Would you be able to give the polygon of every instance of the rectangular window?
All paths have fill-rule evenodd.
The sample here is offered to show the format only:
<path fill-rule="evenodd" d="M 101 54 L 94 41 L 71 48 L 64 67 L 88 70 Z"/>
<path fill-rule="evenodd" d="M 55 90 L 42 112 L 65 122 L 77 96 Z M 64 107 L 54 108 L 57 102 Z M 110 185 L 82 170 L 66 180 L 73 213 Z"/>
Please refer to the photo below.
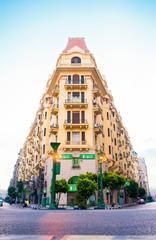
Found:
<path fill-rule="evenodd" d="M 70 132 L 67 132 L 67 141 L 71 142 L 70 141 L 71 138 L 70 137 Z"/>
<path fill-rule="evenodd" d="M 116 146 L 116 138 L 114 138 L 114 143 Z"/>
<path fill-rule="evenodd" d="M 71 98 L 71 92 L 68 92 L 67 95 L 67 99 L 70 100 Z"/>
<path fill-rule="evenodd" d="M 85 111 L 81 111 L 81 123 L 85 123 Z"/>
<path fill-rule="evenodd" d="M 46 136 L 46 128 L 44 128 L 44 136 Z"/>
<path fill-rule="evenodd" d="M 47 119 L 47 112 L 45 112 L 45 119 Z"/>
<path fill-rule="evenodd" d="M 43 146 L 43 154 L 45 154 L 45 143 Z"/>
<path fill-rule="evenodd" d="M 85 142 L 86 141 L 85 136 L 85 132 L 82 132 L 82 142 Z"/>
<path fill-rule="evenodd" d="M 67 123 L 71 123 L 71 111 L 67 111 Z"/>
<path fill-rule="evenodd" d="M 107 111 L 107 120 L 109 120 L 109 113 Z"/>
<path fill-rule="evenodd" d="M 73 164 L 72 167 L 75 168 L 80 168 L 80 159 L 78 158 L 73 158 L 72 163 Z"/>
<path fill-rule="evenodd" d="M 81 75 L 81 84 L 84 84 L 84 75 Z"/>
<path fill-rule="evenodd" d="M 80 132 L 72 132 L 72 140 L 73 144 L 80 144 Z"/>
<path fill-rule="evenodd" d="M 108 127 L 108 137 L 110 137 L 110 129 Z"/>
<path fill-rule="evenodd" d="M 72 92 L 72 98 L 73 102 L 80 102 L 80 92 Z"/>
<path fill-rule="evenodd" d="M 78 123 L 76 124 L 80 123 L 80 112 L 72 112 L 72 123 L 76 123 L 74 124 Z"/>
<path fill-rule="evenodd" d="M 115 153 L 115 159 L 117 162 L 118 158 L 117 153 Z"/>
<path fill-rule="evenodd" d="M 109 154 L 111 154 L 111 146 L 109 144 Z"/>
<path fill-rule="evenodd" d="M 113 128 L 115 132 L 115 124 L 113 124 Z"/>

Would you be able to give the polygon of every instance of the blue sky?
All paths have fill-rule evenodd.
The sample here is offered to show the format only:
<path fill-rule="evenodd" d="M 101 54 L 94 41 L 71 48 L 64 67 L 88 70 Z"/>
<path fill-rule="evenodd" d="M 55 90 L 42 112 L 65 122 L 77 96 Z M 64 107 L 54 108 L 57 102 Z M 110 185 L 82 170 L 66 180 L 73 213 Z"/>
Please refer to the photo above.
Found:
<path fill-rule="evenodd" d="M 155 81 L 156 77 L 155 69 L 156 63 L 156 1 L 126 0 L 122 1 L 114 0 L 81 0 L 77 1 L 59 0 L 54 1 L 38 0 L 0 0 L 0 79 L 1 83 L 0 94 L 0 105 L 2 116 L 0 120 L 0 146 L 1 161 L 0 188 L 7 188 L 17 157 L 18 152 L 21 147 L 28 133 L 29 128 L 32 123 L 48 78 L 53 71 L 58 57 L 60 53 L 65 47 L 68 37 L 85 37 L 87 45 L 90 50 L 94 55 L 101 73 L 105 74 L 109 87 L 112 91 L 116 105 L 122 116 L 124 123 L 128 130 L 133 145 L 136 151 L 145 154 L 149 172 L 150 186 L 155 187 L 156 167 L 156 163 L 153 158 L 156 158 L 156 129 L 155 125 L 156 119 L 155 105 L 156 99 L 155 93 L 156 85 Z"/>

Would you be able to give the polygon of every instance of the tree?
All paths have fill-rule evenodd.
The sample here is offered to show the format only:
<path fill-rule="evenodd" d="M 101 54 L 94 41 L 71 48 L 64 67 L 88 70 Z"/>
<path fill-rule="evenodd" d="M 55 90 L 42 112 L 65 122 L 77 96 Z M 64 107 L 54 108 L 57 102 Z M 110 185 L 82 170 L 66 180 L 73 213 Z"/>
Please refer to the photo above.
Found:
<path fill-rule="evenodd" d="M 134 180 L 130 180 L 129 178 L 128 183 L 129 181 L 129 185 L 125 187 L 126 192 L 129 197 L 135 199 L 137 198 L 138 192 L 138 185 Z"/>
<path fill-rule="evenodd" d="M 98 177 L 96 173 L 86 172 L 88 173 L 79 175 L 79 178 L 83 179 L 86 178 L 90 180 L 95 181 L 96 184 L 97 180 Z"/>
<path fill-rule="evenodd" d="M 56 204 L 58 207 L 59 203 L 61 196 L 62 193 L 66 193 L 68 190 L 68 184 L 66 180 L 64 179 L 59 179 L 61 180 L 56 180 L 55 185 L 55 192 L 57 195 L 56 200 Z"/>
<path fill-rule="evenodd" d="M 103 175 L 103 186 L 108 188 L 113 191 L 114 190 L 120 190 L 123 185 L 124 187 L 125 182 L 125 178 L 124 177 L 114 173 L 110 172 L 105 172 Z"/>
<path fill-rule="evenodd" d="M 97 186 L 96 182 L 91 180 L 86 177 L 87 178 L 82 177 L 81 179 L 81 176 L 78 180 L 77 184 L 77 188 L 78 194 L 77 199 L 79 202 L 80 209 L 81 208 L 86 208 L 87 206 L 87 201 L 90 196 L 94 194 L 97 187 Z"/>
<path fill-rule="evenodd" d="M 16 192 L 16 188 L 12 186 L 11 185 L 8 189 L 8 196 L 14 199 L 16 198 L 17 194 Z"/>
<path fill-rule="evenodd" d="M 124 177 L 112 172 L 105 172 L 103 175 L 103 185 L 104 189 L 106 187 L 110 190 L 110 194 L 111 198 L 110 199 L 112 205 L 113 203 L 113 195 L 115 190 L 117 190 L 118 191 L 118 195 L 119 197 L 119 190 L 120 190 L 123 185 L 124 187 L 125 182 L 125 178 Z"/>
<path fill-rule="evenodd" d="M 138 197 L 145 197 L 146 193 L 145 189 L 142 187 L 138 187 Z"/>
<path fill-rule="evenodd" d="M 16 185 L 17 189 L 17 194 L 18 198 L 21 198 L 24 192 L 24 185 L 23 181 L 19 180 L 21 181 L 17 181 Z"/>

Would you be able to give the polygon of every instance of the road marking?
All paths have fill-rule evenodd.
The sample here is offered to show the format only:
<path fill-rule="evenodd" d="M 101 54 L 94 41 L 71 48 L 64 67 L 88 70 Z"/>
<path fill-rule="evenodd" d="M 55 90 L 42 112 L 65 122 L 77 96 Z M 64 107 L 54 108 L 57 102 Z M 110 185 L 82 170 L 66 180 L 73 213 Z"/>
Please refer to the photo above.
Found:
<path fill-rule="evenodd" d="M 110 236 L 110 235 L 108 236 L 104 235 L 106 236 L 98 235 L 68 235 L 64 236 L 61 240 L 156 240 L 156 235 L 152 235 L 150 236 L 146 235 L 142 235 L 138 236 L 134 235 L 124 236 L 126 235 L 118 236 Z"/>
<path fill-rule="evenodd" d="M 130 235 L 126 236 L 126 235 L 115 236 L 105 235 L 106 236 L 98 235 L 67 235 L 61 238 L 53 235 L 0 235 L 0 240 L 37 240 L 156 240 L 156 235 L 149 235 L 151 236 L 145 235 L 139 235 L 141 236 L 134 235 Z"/>

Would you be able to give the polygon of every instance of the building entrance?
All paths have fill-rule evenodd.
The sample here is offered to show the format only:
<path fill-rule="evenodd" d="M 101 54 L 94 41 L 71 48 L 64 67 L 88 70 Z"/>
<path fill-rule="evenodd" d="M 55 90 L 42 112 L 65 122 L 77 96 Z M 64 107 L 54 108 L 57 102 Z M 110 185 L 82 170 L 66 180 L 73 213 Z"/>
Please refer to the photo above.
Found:
<path fill-rule="evenodd" d="M 76 184 L 78 180 L 78 176 L 74 176 L 70 178 L 68 182 L 69 186 L 69 189 L 67 195 L 67 205 L 73 206 L 76 205 L 76 201 L 77 203 L 76 198 L 77 192 L 77 188 Z"/>

